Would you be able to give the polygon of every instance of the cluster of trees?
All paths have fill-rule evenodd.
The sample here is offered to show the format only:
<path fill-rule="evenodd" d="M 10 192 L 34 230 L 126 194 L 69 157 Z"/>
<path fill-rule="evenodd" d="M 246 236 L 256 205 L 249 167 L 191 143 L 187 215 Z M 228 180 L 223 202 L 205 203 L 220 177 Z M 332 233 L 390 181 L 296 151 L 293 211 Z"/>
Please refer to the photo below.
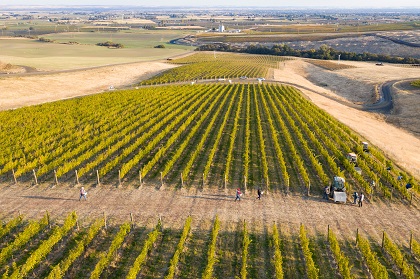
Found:
<path fill-rule="evenodd" d="M 336 60 L 340 56 L 340 60 L 365 61 L 378 61 L 391 63 L 410 64 L 420 64 L 420 59 L 409 57 L 401 57 L 391 56 L 386 54 L 360 53 L 340 51 L 326 45 L 322 45 L 319 49 L 301 50 L 292 48 L 286 44 L 276 44 L 271 47 L 260 45 L 250 45 L 242 47 L 232 46 L 228 44 L 209 44 L 198 47 L 196 50 L 201 51 L 213 51 L 238 52 L 254 54 L 274 55 L 281 56 L 290 56 L 328 60 Z"/>
<path fill-rule="evenodd" d="M 40 37 L 39 39 L 38 37 L 38 41 L 42 42 L 46 42 L 51 43 L 55 41 L 52 40 L 44 37 Z"/>
<path fill-rule="evenodd" d="M 124 45 L 119 43 L 115 43 L 111 41 L 107 41 L 102 43 L 98 43 L 95 45 L 100 46 L 104 46 L 114 48 L 124 48 Z"/>

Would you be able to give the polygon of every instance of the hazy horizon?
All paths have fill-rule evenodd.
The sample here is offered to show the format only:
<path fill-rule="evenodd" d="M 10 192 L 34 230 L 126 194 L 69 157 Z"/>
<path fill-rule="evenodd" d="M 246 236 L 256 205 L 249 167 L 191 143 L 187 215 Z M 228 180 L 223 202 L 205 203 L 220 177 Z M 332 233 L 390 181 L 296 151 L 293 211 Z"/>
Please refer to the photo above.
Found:
<path fill-rule="evenodd" d="M 188 2 L 181 0 L 156 0 L 152 2 L 131 0 L 122 1 L 110 0 L 90 0 L 86 1 L 76 0 L 71 2 L 59 0 L 41 0 L 37 1 L 17 0 L 3 0 L 0 7 L 9 6 L 23 6 L 27 7 L 34 6 L 64 6 L 68 7 L 73 6 L 126 6 L 149 7 L 201 7 L 205 8 L 216 7 L 235 7 L 239 8 L 244 7 L 262 7 L 314 8 L 342 8 L 361 9 L 365 8 L 370 9 L 393 8 L 420 8 L 418 0 L 403 0 L 399 1 L 383 0 L 375 0 L 369 1 L 361 0 L 347 1 L 339 0 L 332 2 L 329 0 L 321 0 L 317 1 L 307 0 L 297 0 L 293 2 L 279 2 L 275 0 L 267 0 L 261 3 L 256 1 L 248 0 L 235 0 L 227 2 L 223 0 L 212 0 L 210 6 L 208 0 L 199 0 Z"/>

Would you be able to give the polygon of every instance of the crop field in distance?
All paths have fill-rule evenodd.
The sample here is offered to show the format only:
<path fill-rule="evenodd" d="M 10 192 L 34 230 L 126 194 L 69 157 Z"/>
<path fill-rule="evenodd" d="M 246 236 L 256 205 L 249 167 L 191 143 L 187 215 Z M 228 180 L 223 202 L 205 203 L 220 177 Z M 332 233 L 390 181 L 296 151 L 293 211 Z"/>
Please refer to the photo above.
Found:
<path fill-rule="evenodd" d="M 38 39 L 30 38 L 9 38 L 5 39 L 0 36 L 0 46 L 2 50 L 0 57 L 1 62 L 16 65 L 25 65 L 43 71 L 64 70 L 100 66 L 113 64 L 130 63 L 142 61 L 146 61 L 163 60 L 169 57 L 184 54 L 194 49 L 194 47 L 169 44 L 169 41 L 183 35 L 183 31 L 169 31 L 161 30 L 151 31 L 141 30 L 139 31 L 122 31 L 117 33 L 103 32 L 71 32 L 41 35 L 37 38 L 42 38 L 50 40 L 52 42 L 42 42 Z M 95 45 L 108 41 L 122 44 L 125 48 L 118 49 L 105 47 Z M 166 48 L 154 48 L 158 45 L 164 45 Z"/>

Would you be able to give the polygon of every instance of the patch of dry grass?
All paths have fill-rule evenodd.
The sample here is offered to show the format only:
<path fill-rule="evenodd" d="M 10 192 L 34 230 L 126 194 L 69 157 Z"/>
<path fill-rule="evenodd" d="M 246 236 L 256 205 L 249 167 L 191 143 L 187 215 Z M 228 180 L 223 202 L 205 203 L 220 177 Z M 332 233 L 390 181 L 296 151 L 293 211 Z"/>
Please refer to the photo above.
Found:
<path fill-rule="evenodd" d="M 25 71 L 26 70 L 22 67 L 10 64 L 11 63 L 4 63 L 0 61 L 0 74 L 18 73 L 21 73 Z"/>

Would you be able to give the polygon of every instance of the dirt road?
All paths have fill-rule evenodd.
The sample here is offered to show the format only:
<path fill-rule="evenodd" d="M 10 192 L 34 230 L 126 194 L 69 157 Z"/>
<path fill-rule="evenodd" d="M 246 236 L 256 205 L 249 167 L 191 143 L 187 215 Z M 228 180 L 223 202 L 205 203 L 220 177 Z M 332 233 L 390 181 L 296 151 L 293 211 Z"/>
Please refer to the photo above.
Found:
<path fill-rule="evenodd" d="M 110 223 L 118 224 L 130 220 L 129 214 L 133 213 L 136 223 L 144 225 L 154 225 L 160 214 L 164 223 L 176 227 L 182 227 L 185 218 L 189 215 L 193 216 L 194 220 L 212 220 L 216 214 L 223 222 L 234 222 L 244 220 L 262 222 L 269 226 L 273 222 L 290 227 L 297 227 L 302 223 L 311 230 L 320 231 L 325 231 L 328 224 L 338 234 L 348 237 L 354 236 L 356 228 L 361 232 L 379 240 L 383 230 L 392 235 L 395 240 L 406 242 L 411 231 L 416 235 L 420 235 L 420 212 L 416 206 L 410 206 L 406 203 L 386 203 L 379 201 L 367 201 L 362 208 L 349 204 L 336 204 L 331 201 L 327 202 L 322 200 L 320 196 L 308 197 L 298 195 L 268 194 L 264 193 L 261 200 L 256 199 L 256 192 L 245 194 L 240 202 L 234 202 L 235 191 L 220 191 L 208 189 L 201 191 L 195 189 L 174 191 L 170 189 L 158 190 L 150 186 L 144 186 L 139 189 L 128 187 L 117 188 L 113 187 L 95 188 L 88 189 L 88 201 L 78 201 L 78 188 L 62 186 L 51 189 L 48 184 L 22 189 L 22 185 L 2 187 L 0 194 L 0 211 L 2 215 L 23 213 L 27 218 L 38 218 L 45 214 L 46 209 L 51 213 L 53 218 L 62 218 L 72 210 L 76 210 L 82 223 L 89 222 L 93 219 L 102 217 L 105 211 Z"/>

